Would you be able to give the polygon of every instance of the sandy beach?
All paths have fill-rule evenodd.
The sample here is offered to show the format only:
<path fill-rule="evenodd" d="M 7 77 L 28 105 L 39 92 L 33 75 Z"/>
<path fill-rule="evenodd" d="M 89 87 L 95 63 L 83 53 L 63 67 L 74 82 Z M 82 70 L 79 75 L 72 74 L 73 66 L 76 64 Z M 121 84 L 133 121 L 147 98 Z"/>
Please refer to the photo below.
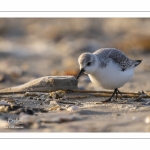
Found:
<path fill-rule="evenodd" d="M 26 96 L 25 93 L 0 94 L 0 131 L 3 132 L 85 132 L 150 132 L 150 97 L 149 99 L 150 83 L 149 77 L 150 69 L 150 48 L 149 27 L 150 19 L 142 19 L 138 18 L 134 19 L 112 18 L 67 18 L 61 19 L 47 18 L 39 19 L 41 18 L 20 19 L 10 18 L 4 19 L 0 18 L 0 90 L 20 85 L 41 77 L 48 76 L 75 76 L 78 74 L 79 70 L 78 58 L 81 53 L 88 52 L 93 52 L 101 48 L 107 48 L 111 47 L 119 49 L 125 53 L 129 58 L 137 60 L 142 60 L 142 62 L 135 70 L 135 74 L 131 81 L 125 84 L 119 91 L 124 92 L 138 93 L 138 96 L 133 95 L 130 97 L 123 95 L 123 97 L 108 103 L 101 103 L 106 97 L 95 95 L 91 92 L 84 93 L 67 91 L 61 101 L 56 98 L 49 97 L 50 92 L 41 93 L 35 96 Z M 108 91 L 100 87 L 93 85 L 87 75 L 82 75 L 78 82 L 78 90 L 87 91 Z"/>

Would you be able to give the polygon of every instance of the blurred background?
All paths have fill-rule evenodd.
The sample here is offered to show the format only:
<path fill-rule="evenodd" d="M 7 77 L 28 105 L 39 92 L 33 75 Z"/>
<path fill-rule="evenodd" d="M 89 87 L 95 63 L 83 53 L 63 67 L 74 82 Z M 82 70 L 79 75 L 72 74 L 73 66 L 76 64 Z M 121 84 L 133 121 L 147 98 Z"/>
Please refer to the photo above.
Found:
<path fill-rule="evenodd" d="M 125 91 L 137 91 L 145 90 L 149 91 L 150 85 L 149 77 L 150 73 L 150 18 L 55 18 L 0 18 L 0 89 L 22 84 L 36 78 L 44 76 L 61 75 L 77 75 L 79 70 L 78 59 L 79 55 L 84 52 L 93 52 L 101 48 L 115 48 L 119 49 L 129 56 L 132 59 L 143 59 L 142 63 L 135 69 L 135 77 L 121 89 Z M 80 79 L 79 84 L 79 89 L 94 90 L 102 90 L 102 87 L 96 88 L 90 81 L 87 75 L 83 75 Z"/>

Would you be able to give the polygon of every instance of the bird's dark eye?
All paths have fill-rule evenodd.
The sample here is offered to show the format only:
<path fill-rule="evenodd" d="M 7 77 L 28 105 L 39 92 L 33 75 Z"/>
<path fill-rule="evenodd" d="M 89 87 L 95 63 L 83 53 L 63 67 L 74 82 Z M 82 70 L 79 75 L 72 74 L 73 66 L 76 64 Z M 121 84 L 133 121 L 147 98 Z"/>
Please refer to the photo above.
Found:
<path fill-rule="evenodd" d="M 88 61 L 87 66 L 90 66 L 91 64 L 91 62 L 89 62 Z"/>

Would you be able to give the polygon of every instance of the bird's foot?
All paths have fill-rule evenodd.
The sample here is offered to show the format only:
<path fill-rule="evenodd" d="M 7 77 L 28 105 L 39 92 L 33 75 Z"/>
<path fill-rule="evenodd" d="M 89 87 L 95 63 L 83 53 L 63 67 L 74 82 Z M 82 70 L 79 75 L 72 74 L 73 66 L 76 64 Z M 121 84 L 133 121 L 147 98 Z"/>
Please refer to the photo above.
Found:
<path fill-rule="evenodd" d="M 118 102 L 118 92 L 121 96 L 123 94 L 116 88 L 110 98 L 102 101 L 100 102 L 105 103 L 110 102 L 115 95 L 116 95 L 116 100 L 114 100 L 112 101 Z"/>

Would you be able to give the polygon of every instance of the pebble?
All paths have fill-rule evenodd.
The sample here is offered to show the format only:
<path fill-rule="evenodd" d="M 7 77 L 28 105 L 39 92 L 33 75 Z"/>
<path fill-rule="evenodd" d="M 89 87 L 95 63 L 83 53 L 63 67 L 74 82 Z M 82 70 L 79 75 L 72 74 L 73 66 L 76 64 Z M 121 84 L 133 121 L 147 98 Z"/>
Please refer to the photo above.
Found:
<path fill-rule="evenodd" d="M 50 102 L 50 99 L 45 99 L 45 102 Z"/>
<path fill-rule="evenodd" d="M 71 111 L 77 111 L 81 109 L 77 106 L 71 106 L 67 108 L 67 111 L 73 112 Z"/>
<path fill-rule="evenodd" d="M 130 110 L 135 110 L 139 107 L 136 106 L 132 106 L 134 107 L 130 108 Z"/>
<path fill-rule="evenodd" d="M 8 108 L 10 107 L 7 106 L 0 106 L 0 112 L 3 113 L 8 112 Z"/>
<path fill-rule="evenodd" d="M 1 107 L 2 105 L 6 106 L 10 106 L 10 104 L 3 100 L 1 100 L 0 103 Z"/>
<path fill-rule="evenodd" d="M 48 110 L 60 110 L 60 106 L 58 105 L 54 105 L 56 106 L 53 106 L 47 109 Z"/>
<path fill-rule="evenodd" d="M 39 93 L 35 92 L 26 92 L 24 95 L 24 97 L 32 96 L 39 96 Z M 32 97 L 30 97 L 30 98 L 31 98 Z"/>
<path fill-rule="evenodd" d="M 145 105 L 150 105 L 150 101 L 149 101 L 145 103 L 147 104 Z"/>
<path fill-rule="evenodd" d="M 20 105 L 20 102 L 16 101 L 15 103 L 16 105 Z"/>
<path fill-rule="evenodd" d="M 49 93 L 49 97 L 54 99 L 58 99 L 63 98 L 66 94 L 66 92 L 61 90 L 60 90 L 53 92 Z"/>
<path fill-rule="evenodd" d="M 36 122 L 32 124 L 30 128 L 33 129 L 38 129 L 40 127 L 39 123 Z"/>
<path fill-rule="evenodd" d="M 59 104 L 55 101 L 50 101 L 50 105 L 56 105 Z"/>
<path fill-rule="evenodd" d="M 150 115 L 145 118 L 145 123 L 148 124 L 150 123 Z"/>
<path fill-rule="evenodd" d="M 22 120 L 24 122 L 22 123 L 28 124 L 29 123 L 33 123 L 37 121 L 37 117 L 35 115 L 31 115 L 23 113 L 20 113 L 19 116 L 19 120 Z"/>

